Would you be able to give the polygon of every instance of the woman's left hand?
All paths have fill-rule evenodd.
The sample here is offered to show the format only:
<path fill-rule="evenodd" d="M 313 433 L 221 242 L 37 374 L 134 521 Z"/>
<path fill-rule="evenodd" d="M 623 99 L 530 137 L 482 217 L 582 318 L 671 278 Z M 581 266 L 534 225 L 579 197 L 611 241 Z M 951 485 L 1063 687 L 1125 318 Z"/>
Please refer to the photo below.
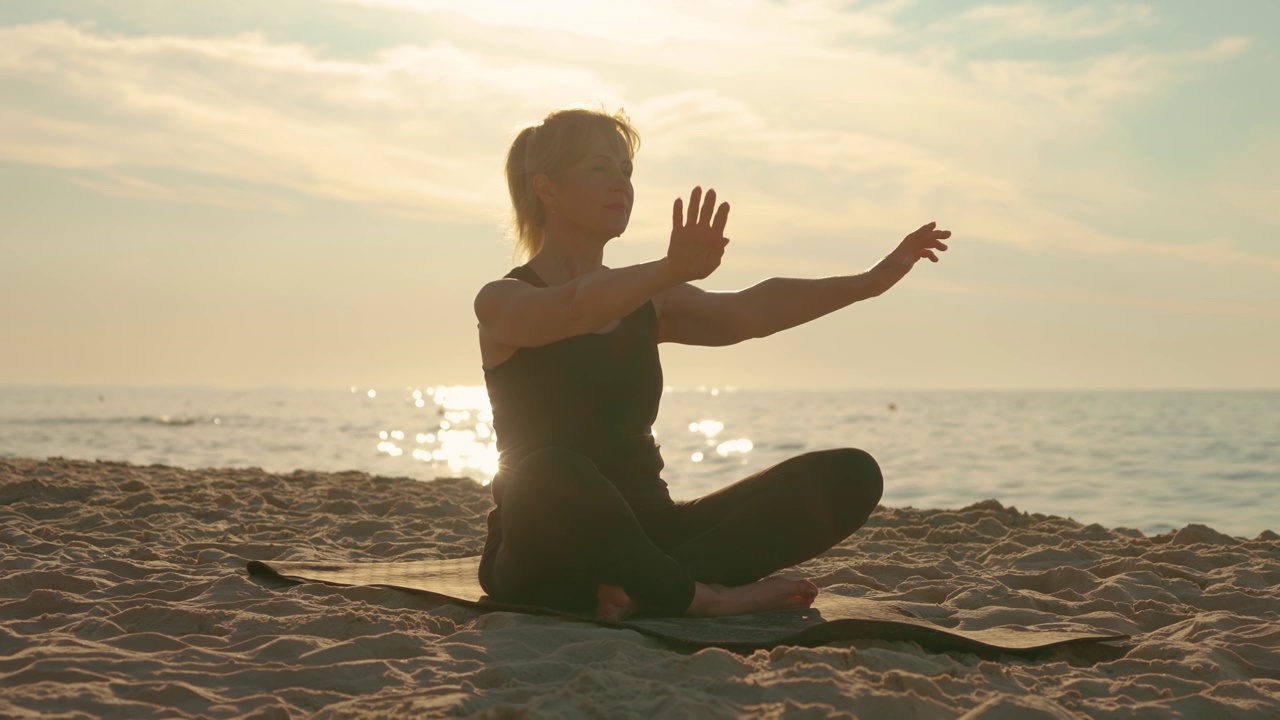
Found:
<path fill-rule="evenodd" d="M 917 261 L 926 257 L 936 263 L 939 259 L 933 250 L 946 251 L 949 247 L 940 241 L 951 237 L 950 230 L 940 230 L 936 228 L 936 222 L 930 222 L 908 235 L 904 239 L 891 255 L 895 254 L 899 255 L 900 261 L 909 269 Z"/>
<path fill-rule="evenodd" d="M 937 229 L 936 222 L 930 222 L 905 237 L 897 247 L 872 268 L 872 273 L 881 277 L 885 284 L 882 292 L 891 287 L 907 274 L 917 261 L 926 258 L 936 263 L 939 259 L 935 251 L 946 251 L 949 247 L 941 241 L 951 237 L 951 231 Z"/>

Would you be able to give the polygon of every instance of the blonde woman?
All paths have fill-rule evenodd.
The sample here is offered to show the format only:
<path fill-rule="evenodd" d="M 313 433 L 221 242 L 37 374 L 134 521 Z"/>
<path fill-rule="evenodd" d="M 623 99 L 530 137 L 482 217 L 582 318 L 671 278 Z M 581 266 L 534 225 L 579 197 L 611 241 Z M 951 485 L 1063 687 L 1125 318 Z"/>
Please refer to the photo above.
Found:
<path fill-rule="evenodd" d="M 728 204 L 717 204 L 714 190 L 692 189 L 687 206 L 675 199 L 667 254 L 650 262 L 615 269 L 604 265 L 604 247 L 626 230 L 635 195 L 630 178 L 639 136 L 625 115 L 575 109 L 555 112 L 517 135 L 507 156 L 506 172 L 519 246 L 529 261 L 482 288 L 475 299 L 482 364 L 493 410 L 500 460 L 480 573 L 482 587 L 493 599 L 587 612 L 615 621 L 635 614 L 717 616 L 810 606 L 818 592 L 814 583 L 771 575 L 828 550 L 864 524 L 882 496 L 882 475 L 876 461 L 861 449 L 841 448 L 801 454 L 694 501 L 673 502 L 661 477 L 663 461 L 651 431 L 663 388 L 658 343 L 724 346 L 794 327 L 890 289 L 923 257 L 935 262 L 949 233 L 929 224 L 912 233 L 873 269 L 856 275 L 809 279 L 771 278 L 738 292 L 706 292 L 691 284 L 715 272 L 725 251 Z"/>

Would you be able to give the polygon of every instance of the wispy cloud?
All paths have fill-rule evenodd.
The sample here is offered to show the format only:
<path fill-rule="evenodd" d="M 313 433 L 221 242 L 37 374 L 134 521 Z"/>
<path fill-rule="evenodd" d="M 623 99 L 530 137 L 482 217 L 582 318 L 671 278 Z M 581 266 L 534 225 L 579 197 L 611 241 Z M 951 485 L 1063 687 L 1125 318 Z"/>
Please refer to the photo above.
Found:
<path fill-rule="evenodd" d="M 293 208 L 295 204 L 277 195 L 246 185 L 228 187 L 223 184 L 186 180 L 160 182 L 146 179 L 126 169 L 106 169 L 102 170 L 82 170 L 69 176 L 70 182 L 101 194 L 119 198 L 242 209 L 266 209 L 281 210 Z"/>
<path fill-rule="evenodd" d="M 0 28 L 0 78 L 11 106 L 0 112 L 0 133 L 13 141 L 0 145 L 0 160 L 81 169 L 108 169 L 133 192 L 146 193 L 147 184 L 129 176 L 128 167 L 161 167 L 240 180 L 257 185 L 275 185 L 314 195 L 467 218 L 489 213 L 502 188 L 497 173 L 501 148 L 509 133 L 508 118 L 542 111 L 542 98 L 591 89 L 604 97 L 616 93 L 585 70 L 525 65 L 492 66 L 445 44 L 389 49 L 370 62 L 340 62 L 321 58 L 302 45 L 272 43 L 257 34 L 212 39 L 110 36 L 57 21 L 38 25 Z"/>
<path fill-rule="evenodd" d="M 1246 215 L 1263 223 L 1264 228 L 1255 241 L 1261 244 L 1273 245 L 1280 230 L 1280 202 L 1276 201 L 1280 193 L 1280 183 L 1276 179 L 1276 170 L 1280 165 L 1280 126 L 1276 126 L 1265 136 L 1250 145 L 1246 152 L 1225 167 L 1207 195 L 1216 200 L 1241 211 Z"/>
<path fill-rule="evenodd" d="M 404 10 L 438 18 L 458 20 L 481 27 L 512 29 L 528 34 L 543 43 L 566 35 L 631 48 L 652 48 L 676 45 L 760 50 L 778 43 L 788 44 L 822 37 L 847 39 L 889 36 L 899 31 L 892 18 L 908 4 L 902 0 L 890 0 L 858 7 L 833 0 L 800 0 L 780 3 L 767 0 L 646 0 L 642 2 L 600 2 L 596 0 L 543 0 L 539 2 L 516 2 L 503 0 L 325 0 L 331 2 Z"/>
<path fill-rule="evenodd" d="M 1086 253 L 1144 253 L 1193 261 L 1252 262 L 1250 255 L 1210 242 L 1180 245 L 1104 232 L 1037 199 L 1049 193 L 1085 193 L 1068 166 L 1046 174 L 1036 160 L 1043 148 L 1071 140 L 1084 143 L 1111 119 L 1117 107 L 1173 86 L 1183 74 L 1240 55 L 1248 41 L 1227 37 L 1198 50 L 1175 52 L 1124 50 L 1068 62 L 987 61 L 967 63 L 844 42 L 850 34 L 892 35 L 903 2 L 858 6 L 851 11 L 827 0 L 792 3 L 749 2 L 730 14 L 728 2 L 630 4 L 626 23 L 578 1 L 526 6 L 415 0 L 343 0 L 409 10 L 490 29 L 502 53 L 444 43 L 387 48 L 363 60 L 335 60 L 308 46 L 270 41 L 257 33 L 218 38 L 113 35 L 57 22 L 0 29 L 0 86 L 11 103 L 0 111 L 0 160 L 93 171 L 76 181 L 104 192 L 180 202 L 201 201 L 198 182 L 182 188 L 162 186 L 135 169 L 164 168 L 457 220 L 490 223 L 502 214 L 501 156 L 515 123 L 534 120 L 556 104 L 592 99 L 629 108 L 646 140 L 638 171 L 644 192 L 666 202 L 696 182 L 720 181 L 751 223 L 745 241 L 765 244 L 836 232 L 883 236 L 924 218 L 941 218 L 983 240 Z M 1147 18 L 1148 11 L 1132 9 L 1110 16 L 1066 13 L 1073 32 Z M 577 56 L 528 29 L 541 23 L 588 37 Z M 664 44 L 629 63 L 597 56 L 606 40 L 631 49 Z M 664 208 L 637 217 L 631 233 L 663 234 Z M 1020 28 L 1054 19 L 1018 6 Z M 207 202 L 253 202 L 250 190 L 240 195 L 210 193 Z"/>
<path fill-rule="evenodd" d="M 935 292 L 1023 303 L 1082 304 L 1149 310 L 1176 315 L 1191 315 L 1195 316 L 1280 318 L 1280 309 L 1236 302 L 1183 300 L 1155 297 L 1149 294 L 1143 295 L 1004 285 L 997 285 L 960 282 L 925 276 L 911 278 L 912 286 Z"/>
<path fill-rule="evenodd" d="M 1189 51 L 1156 53 L 1150 51 L 1128 50 L 1073 62 L 1018 61 L 977 61 L 969 63 L 969 71 L 977 82 L 1005 97 L 1021 97 L 1046 103 L 1052 110 L 1069 113 L 1072 121 L 1096 121 L 1117 103 L 1157 95 L 1168 90 L 1177 80 L 1210 64 L 1238 57 L 1248 49 L 1250 42 L 1246 37 L 1220 38 L 1207 47 Z"/>
<path fill-rule="evenodd" d="M 929 30 L 962 35 L 967 43 L 1015 40 L 1058 41 L 1102 37 L 1140 26 L 1151 24 L 1155 18 L 1154 10 L 1148 5 L 1117 4 L 1104 7 L 1092 6 L 1075 7 L 1067 10 L 1055 10 L 1042 3 L 1025 3 L 984 5 L 972 8 L 930 26 Z"/>
<path fill-rule="evenodd" d="M 716 187 L 733 205 L 730 251 L 707 287 L 740 287 L 771 275 L 813 276 L 866 269 L 915 226 L 934 219 L 957 233 L 940 266 L 924 263 L 872 314 L 849 313 L 779 344 L 763 343 L 732 359 L 729 380 L 723 358 L 698 365 L 680 353 L 664 358 L 677 375 L 769 384 L 794 368 L 797 357 L 833 357 L 875 339 L 887 357 L 948 347 L 974 364 L 935 368 L 940 386 L 1037 384 L 1063 377 L 1114 386 L 1120 357 L 1139 367 L 1175 361 L 1207 370 L 1182 376 L 1184 385 L 1268 383 L 1280 297 L 1277 206 L 1280 135 L 1267 122 L 1275 104 L 1256 94 L 1274 72 L 1274 39 L 1229 17 L 1201 24 L 1177 4 L 978 0 L 988 4 L 865 0 L 291 0 L 267 3 L 176 4 L 159 17 L 141 3 L 27 3 L 18 15 L 49 20 L 0 28 L 0 165 L 21 246 L 0 262 L 0 325 L 43 337 L 5 376 L 23 382 L 84 353 L 83 327 L 119 347 L 114 368 L 67 364 L 62 377 L 177 378 L 168 364 L 178 317 L 210 319 L 191 343 L 243 349 L 256 332 L 278 352 L 279 370 L 261 368 L 260 353 L 224 352 L 212 382 L 286 381 L 359 327 L 364 357 L 308 377 L 329 384 L 348 376 L 472 378 L 476 372 L 467 300 L 500 259 L 471 241 L 493 236 L 507 212 L 501 160 L 516 127 L 569 103 L 625 107 L 645 139 L 636 164 L 637 206 L 629 231 L 610 251 L 611 263 L 652 259 L 668 235 L 671 200 L 697 184 Z M 349 228 L 379 214 L 377 247 L 347 243 Z M 846 362 L 803 381 L 840 387 L 852 381 Z M 894 361 L 879 382 L 910 387 L 922 376 Z M 288 317 L 297 318 L 298 341 L 286 347 L 273 340 Z M 128 202 L 84 202 L 59 182 Z M 419 243 L 430 223 L 404 222 L 405 215 L 455 224 Z M 103 26 L 56 20 L 71 5 L 76 17 L 110 17 Z M 403 263 L 378 250 L 404 241 Z M 1076 364 L 1084 356 L 1099 358 L 1089 376 Z M 1033 355 L 1049 374 L 1023 373 Z M 404 326 L 426 312 L 432 328 Z M 163 203 L 231 209 L 161 208 Z"/>

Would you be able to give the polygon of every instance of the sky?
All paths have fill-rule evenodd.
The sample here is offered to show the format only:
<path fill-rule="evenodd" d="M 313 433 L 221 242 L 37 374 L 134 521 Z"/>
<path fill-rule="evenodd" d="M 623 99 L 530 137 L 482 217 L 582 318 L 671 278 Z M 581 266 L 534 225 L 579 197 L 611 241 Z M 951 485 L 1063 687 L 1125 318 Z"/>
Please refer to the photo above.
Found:
<path fill-rule="evenodd" d="M 787 332 L 725 348 L 662 347 L 666 380 L 673 386 L 883 389 L 1280 389 L 1280 101 L 1277 53 L 1280 2 L 1169 0 L 1160 3 L 770 0 L 455 0 L 223 0 L 219 2 L 0 0 L 0 384 L 391 387 L 482 383 L 472 302 L 477 289 L 513 265 L 502 161 L 516 130 L 565 105 L 625 110 L 641 132 L 631 227 L 605 251 L 611 267 L 657 259 L 665 252 L 672 199 L 701 184 L 731 203 L 729 250 L 703 288 L 733 291 L 771 276 L 816 277 L 865 271 L 915 228 L 932 220 L 955 233 L 940 264 L 922 262 L 892 291 Z"/>

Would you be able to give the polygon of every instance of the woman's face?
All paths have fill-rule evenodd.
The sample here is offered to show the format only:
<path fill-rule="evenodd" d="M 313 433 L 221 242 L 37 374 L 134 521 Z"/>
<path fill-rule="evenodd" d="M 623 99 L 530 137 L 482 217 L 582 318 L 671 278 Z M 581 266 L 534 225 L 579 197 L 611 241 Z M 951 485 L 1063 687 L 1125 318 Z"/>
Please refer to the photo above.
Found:
<path fill-rule="evenodd" d="M 621 235 L 626 230 L 634 198 L 634 191 L 631 181 L 632 163 L 626 146 L 617 134 L 597 136 L 590 145 L 584 158 L 568 166 L 559 176 L 549 207 L 548 218 L 550 222 L 565 223 L 578 230 L 605 240 Z"/>

